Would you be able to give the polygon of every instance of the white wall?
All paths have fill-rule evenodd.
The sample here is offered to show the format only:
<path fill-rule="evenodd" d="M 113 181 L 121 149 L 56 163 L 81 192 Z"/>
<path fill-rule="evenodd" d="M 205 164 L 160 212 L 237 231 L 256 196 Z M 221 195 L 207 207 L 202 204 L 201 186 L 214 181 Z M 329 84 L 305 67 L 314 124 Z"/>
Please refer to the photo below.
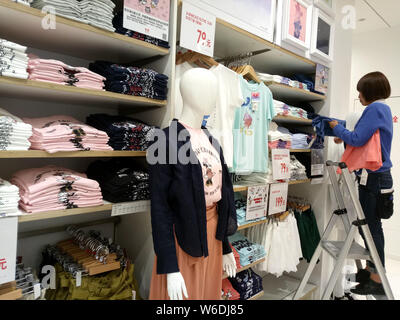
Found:
<path fill-rule="evenodd" d="M 352 91 L 351 98 L 351 102 L 355 111 L 364 110 L 357 100 L 358 94 L 356 87 L 358 81 L 364 74 L 374 71 L 381 71 L 386 75 L 391 83 L 392 89 L 392 98 L 387 101 L 392 110 L 393 115 L 400 116 L 400 76 L 399 72 L 400 63 L 399 59 L 400 45 L 399 37 L 400 27 L 395 28 L 381 29 L 377 31 L 360 34 L 354 36 L 353 47 L 352 83 L 351 87 Z M 385 250 L 387 257 L 394 258 L 400 260 L 400 246 L 397 245 L 400 243 L 400 218 L 399 214 L 400 206 L 400 200 L 397 192 L 395 195 L 395 215 L 389 220 L 384 222 L 384 230 L 386 243 Z M 394 134 L 391 158 L 394 166 L 392 170 L 395 190 L 399 190 L 400 184 L 400 154 L 399 143 L 400 133 L 399 124 L 394 123 Z"/>

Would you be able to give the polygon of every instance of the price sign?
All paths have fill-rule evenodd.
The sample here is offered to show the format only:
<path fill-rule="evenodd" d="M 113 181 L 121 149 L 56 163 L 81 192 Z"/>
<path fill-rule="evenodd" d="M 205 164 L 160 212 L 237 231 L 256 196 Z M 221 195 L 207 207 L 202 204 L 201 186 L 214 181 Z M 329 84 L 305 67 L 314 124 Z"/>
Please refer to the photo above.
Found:
<path fill-rule="evenodd" d="M 184 0 L 182 7 L 181 31 L 180 38 L 180 46 L 188 49 L 208 56 L 213 57 L 214 53 L 215 28 L 216 24 L 216 17 L 185 1 Z"/>
<path fill-rule="evenodd" d="M 312 149 L 311 152 L 311 176 L 323 176 L 325 167 L 324 162 L 324 150 L 322 149 Z"/>
<path fill-rule="evenodd" d="M 273 179 L 276 180 L 286 180 L 290 179 L 290 153 L 288 149 L 272 149 L 271 154 L 272 152 L 272 159 Z"/>
<path fill-rule="evenodd" d="M 123 23 L 124 28 L 144 34 L 161 40 L 168 41 L 170 9 L 170 0 L 124 0 Z"/>
<path fill-rule="evenodd" d="M 6 283 L 10 282 L 15 280 L 16 268 L 16 259 L 17 243 L 18 221 L 17 216 L 12 218 L 0 218 L 0 278 L 0 285 Z"/>
<path fill-rule="evenodd" d="M 254 186 L 248 188 L 247 199 L 246 220 L 252 220 L 261 218 L 266 216 L 267 212 L 268 197 L 269 185 L 265 185 L 263 186 Z"/>
<path fill-rule="evenodd" d="M 280 213 L 285 212 L 287 207 L 287 206 L 288 184 L 289 183 L 280 183 L 276 184 L 272 184 L 270 187 L 270 194 L 269 199 L 270 197 L 269 206 L 269 210 L 268 215 L 272 215 Z"/>
<path fill-rule="evenodd" d="M 113 204 L 112 209 L 112 216 L 118 216 L 136 213 L 149 211 L 150 209 L 150 202 L 149 200 L 146 200 L 142 201 L 136 201 L 123 203 Z"/>

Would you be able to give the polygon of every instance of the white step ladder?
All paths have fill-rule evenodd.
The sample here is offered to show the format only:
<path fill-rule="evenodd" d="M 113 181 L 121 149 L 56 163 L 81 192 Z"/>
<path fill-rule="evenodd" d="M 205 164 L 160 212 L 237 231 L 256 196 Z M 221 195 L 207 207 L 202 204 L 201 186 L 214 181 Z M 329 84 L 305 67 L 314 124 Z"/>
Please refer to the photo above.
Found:
<path fill-rule="evenodd" d="M 354 189 L 354 183 L 351 175 L 345 163 L 335 163 L 328 160 L 327 168 L 339 209 L 334 212 L 330 220 L 318 246 L 315 251 L 305 274 L 292 300 L 298 300 L 302 295 L 302 293 L 324 249 L 336 262 L 333 271 L 324 292 L 323 291 L 322 300 L 329 300 L 333 291 L 334 287 L 343 268 L 346 259 L 355 259 L 358 270 L 362 268 L 361 260 L 367 260 L 372 261 L 375 265 L 382 282 L 385 293 L 388 300 L 395 300 L 383 266 L 377 251 L 363 211 Z M 331 233 L 339 217 L 341 218 L 347 235 L 345 241 L 328 241 Z M 340 178 L 346 186 L 355 209 L 355 214 L 346 208 L 339 185 Z M 367 243 L 368 250 L 358 244 L 355 240 L 359 227 L 362 229 Z M 336 172 L 338 166 L 342 171 L 338 180 Z M 381 300 L 383 296 L 376 296 L 377 299 Z"/>

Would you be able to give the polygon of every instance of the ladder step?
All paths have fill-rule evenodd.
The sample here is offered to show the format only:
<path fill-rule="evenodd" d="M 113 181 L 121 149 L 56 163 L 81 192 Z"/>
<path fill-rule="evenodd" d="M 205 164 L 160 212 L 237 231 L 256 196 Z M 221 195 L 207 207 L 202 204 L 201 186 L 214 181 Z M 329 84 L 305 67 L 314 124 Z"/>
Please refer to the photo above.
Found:
<path fill-rule="evenodd" d="M 370 256 L 369 251 L 357 243 L 353 242 L 348 257 L 347 255 L 347 259 L 360 260 L 371 260 Z M 323 241 L 322 244 L 323 249 L 327 251 L 333 258 L 338 259 L 338 258 L 343 247 L 345 242 L 343 241 Z"/>

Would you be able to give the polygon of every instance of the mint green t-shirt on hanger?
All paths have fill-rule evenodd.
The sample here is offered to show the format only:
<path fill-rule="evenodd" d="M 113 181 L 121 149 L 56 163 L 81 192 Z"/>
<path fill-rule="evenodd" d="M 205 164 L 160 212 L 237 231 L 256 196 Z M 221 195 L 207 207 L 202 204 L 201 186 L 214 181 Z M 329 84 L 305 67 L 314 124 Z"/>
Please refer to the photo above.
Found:
<path fill-rule="evenodd" d="M 273 105 L 273 97 L 271 92 L 267 86 L 263 83 L 249 83 L 240 75 L 240 81 L 242 93 L 245 102 L 235 110 L 235 116 L 233 133 L 234 141 L 234 155 L 232 172 L 243 175 L 250 174 L 254 172 L 261 173 L 267 173 L 268 169 L 268 133 L 271 120 L 275 117 L 275 113 Z"/>

